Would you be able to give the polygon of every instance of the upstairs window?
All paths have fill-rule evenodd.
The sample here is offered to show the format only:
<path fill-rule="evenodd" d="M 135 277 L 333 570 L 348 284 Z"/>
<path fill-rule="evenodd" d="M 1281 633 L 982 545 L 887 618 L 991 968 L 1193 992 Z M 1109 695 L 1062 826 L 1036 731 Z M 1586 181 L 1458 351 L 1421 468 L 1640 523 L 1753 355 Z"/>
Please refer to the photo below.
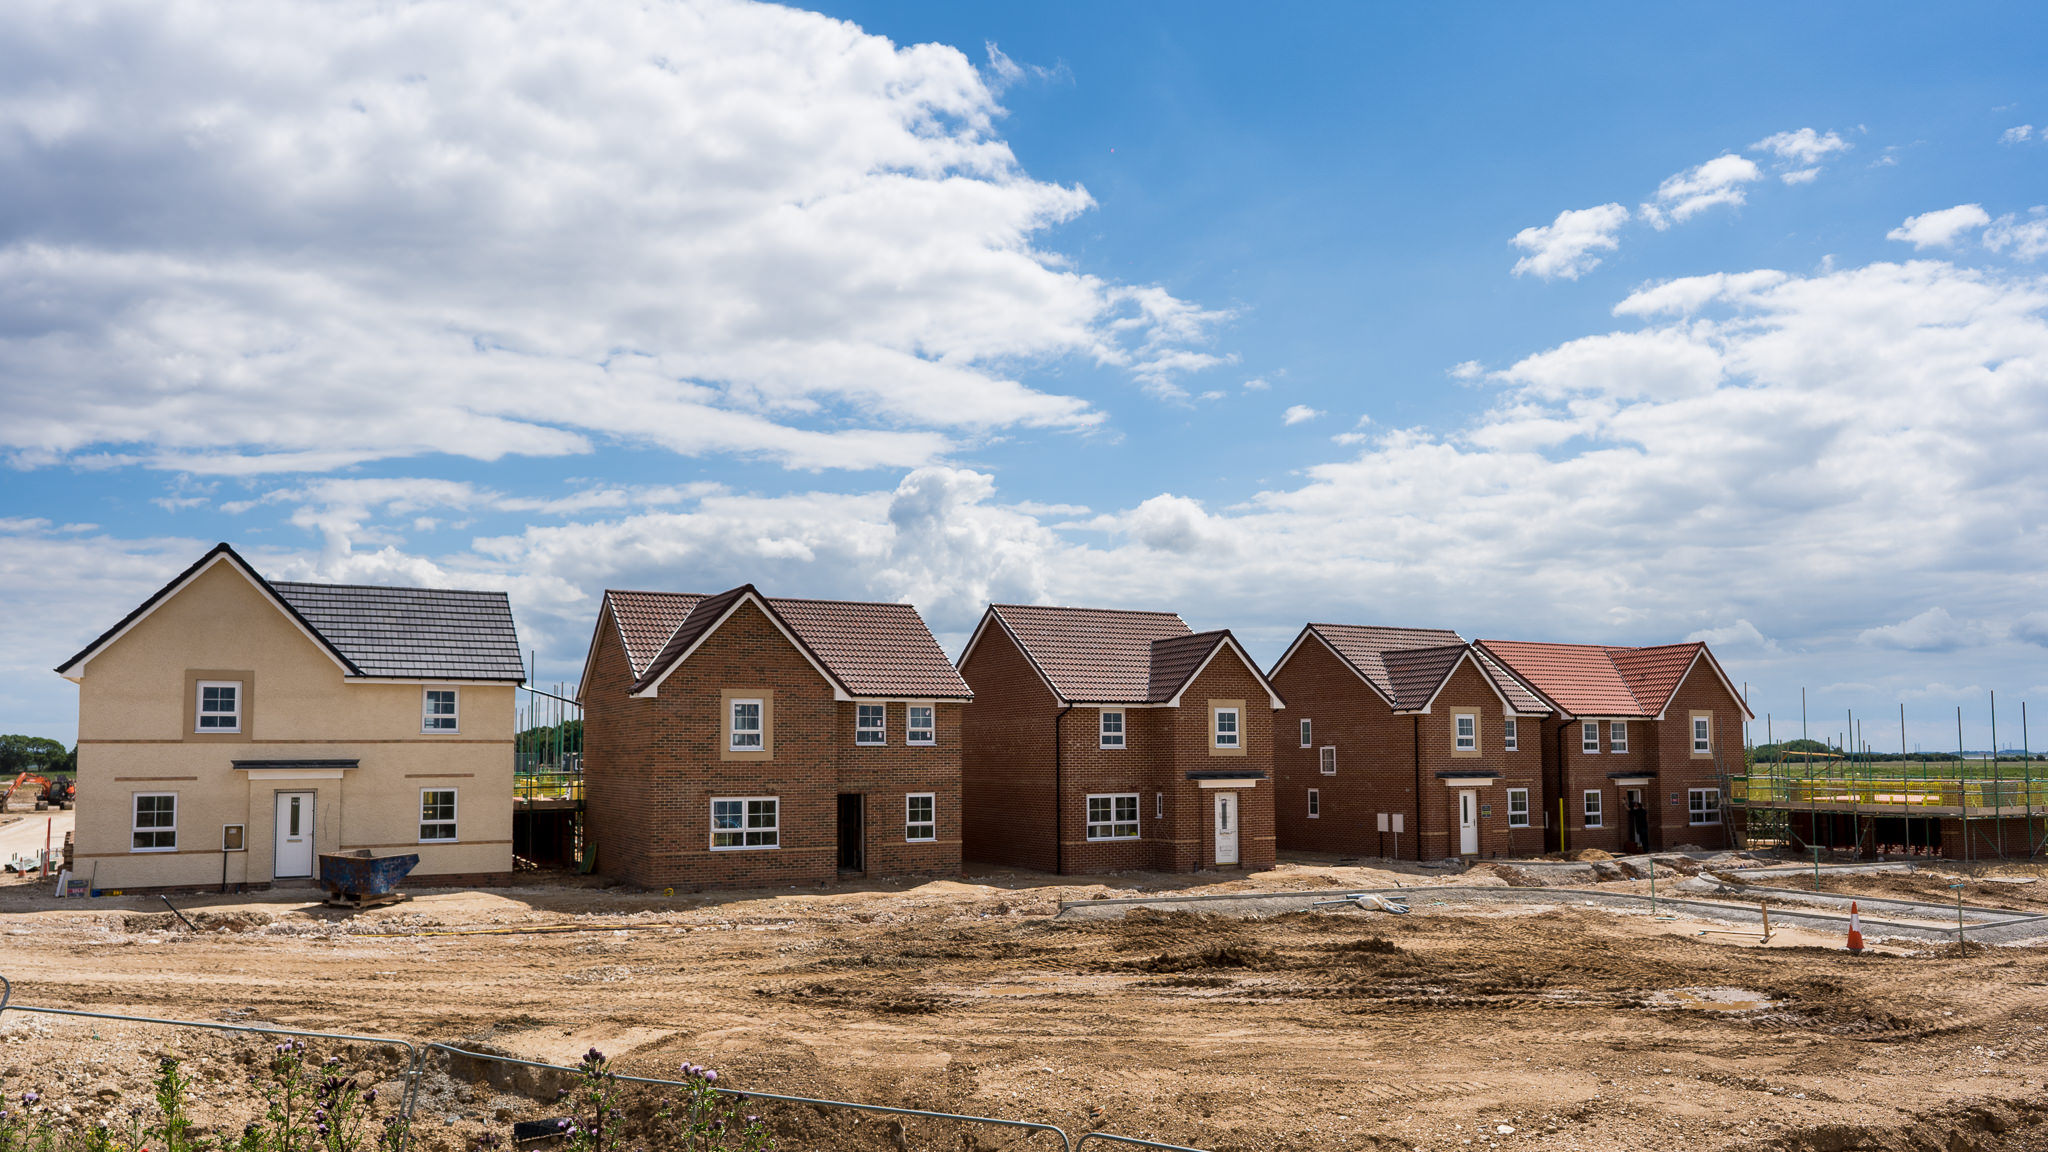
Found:
<path fill-rule="evenodd" d="M 1477 732 L 1478 723 L 1476 714 L 1460 713 L 1454 716 L 1455 729 L 1454 750 L 1461 752 L 1477 752 L 1478 741 Z"/>
<path fill-rule="evenodd" d="M 1139 839 L 1139 795 L 1133 794 L 1090 795 L 1086 798 L 1087 808 L 1086 837 L 1091 840 Z"/>
<path fill-rule="evenodd" d="M 1588 754 L 1597 754 L 1599 750 L 1599 723 L 1594 721 L 1582 722 L 1582 751 Z"/>
<path fill-rule="evenodd" d="M 880 704 L 859 704 L 857 708 L 857 720 L 856 743 L 862 745 L 881 745 L 886 743 L 885 706 Z"/>
<path fill-rule="evenodd" d="M 1214 713 L 1214 746 L 1218 748 L 1240 748 L 1239 710 L 1235 708 L 1215 708 Z"/>
<path fill-rule="evenodd" d="M 1320 771 L 1322 775 L 1331 776 L 1335 775 L 1337 771 L 1337 750 L 1335 746 L 1325 746 L 1320 749 Z"/>
<path fill-rule="evenodd" d="M 1518 751 L 1518 726 L 1517 719 L 1510 717 L 1503 720 L 1504 751 Z"/>
<path fill-rule="evenodd" d="M 906 841 L 913 842 L 936 841 L 935 794 L 907 794 L 906 801 Z"/>
<path fill-rule="evenodd" d="M 1312 723 L 1311 719 L 1302 719 L 1299 723 L 1299 742 L 1301 747 L 1306 748 L 1313 746 Z"/>
<path fill-rule="evenodd" d="M 175 851 L 177 844 L 176 819 L 177 797 L 175 793 L 137 793 L 133 798 L 132 831 L 131 850 L 136 851 Z"/>
<path fill-rule="evenodd" d="M 729 736 L 729 750 L 737 752 L 761 752 L 764 748 L 764 701 L 760 699 L 734 699 L 730 701 Z"/>
<path fill-rule="evenodd" d="M 457 792 L 452 789 L 422 789 L 421 794 L 421 812 L 419 838 L 422 843 L 435 842 L 451 842 L 457 839 L 456 810 Z"/>
<path fill-rule="evenodd" d="M 1126 748 L 1125 712 L 1115 710 L 1107 710 L 1100 713 L 1099 724 L 1099 747 L 1106 749 Z"/>
<path fill-rule="evenodd" d="M 1697 714 L 1692 717 L 1692 750 L 1694 754 L 1707 754 L 1711 752 L 1711 716 L 1706 714 Z"/>
<path fill-rule="evenodd" d="M 1625 753 L 1628 748 L 1628 731 L 1626 722 L 1620 721 L 1613 721 L 1608 724 L 1609 747 L 1610 751 L 1616 753 Z"/>
<path fill-rule="evenodd" d="M 197 686 L 196 731 L 200 733 L 239 733 L 241 729 L 241 682 L 200 681 Z"/>
<path fill-rule="evenodd" d="M 424 689 L 423 706 L 423 732 L 459 732 L 458 701 L 458 689 Z"/>
<path fill-rule="evenodd" d="M 909 705 L 906 710 L 906 743 L 914 745 L 930 745 L 935 743 L 935 710 L 933 705 Z"/>

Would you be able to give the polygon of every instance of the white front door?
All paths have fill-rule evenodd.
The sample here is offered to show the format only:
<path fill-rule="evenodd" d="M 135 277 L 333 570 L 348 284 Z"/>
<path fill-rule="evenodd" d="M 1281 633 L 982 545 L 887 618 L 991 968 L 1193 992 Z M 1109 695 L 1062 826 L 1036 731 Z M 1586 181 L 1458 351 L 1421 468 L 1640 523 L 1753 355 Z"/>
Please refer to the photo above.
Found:
<path fill-rule="evenodd" d="M 313 876 L 314 846 L 314 792 L 276 794 L 275 847 L 273 874 L 274 878 L 297 878 Z"/>
<path fill-rule="evenodd" d="M 1459 838 L 1461 855 L 1476 855 L 1479 850 L 1478 819 L 1476 790 L 1461 790 L 1458 795 Z"/>
<path fill-rule="evenodd" d="M 1219 865 L 1239 863 L 1238 796 L 1234 791 L 1219 791 L 1215 795 L 1215 863 Z"/>

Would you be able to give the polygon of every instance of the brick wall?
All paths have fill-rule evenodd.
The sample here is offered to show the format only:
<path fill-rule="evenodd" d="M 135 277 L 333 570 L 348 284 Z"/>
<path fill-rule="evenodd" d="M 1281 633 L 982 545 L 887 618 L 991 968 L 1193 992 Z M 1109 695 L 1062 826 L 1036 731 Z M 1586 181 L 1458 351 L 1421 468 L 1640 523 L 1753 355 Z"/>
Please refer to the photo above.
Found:
<path fill-rule="evenodd" d="M 1459 665 L 1428 715 L 1399 715 L 1335 654 L 1310 637 L 1279 672 L 1274 683 L 1288 703 L 1275 752 L 1281 848 L 1369 856 L 1394 855 L 1395 836 L 1378 832 L 1378 815 L 1402 813 L 1406 829 L 1397 841 L 1400 858 L 1435 859 L 1456 853 L 1456 790 L 1435 775 L 1440 771 L 1496 770 L 1502 777 L 1491 785 L 1474 785 L 1478 802 L 1491 811 L 1479 817 L 1480 856 L 1532 855 L 1542 850 L 1543 763 L 1539 717 L 1519 718 L 1517 752 L 1506 751 L 1502 706 L 1488 680 L 1469 662 Z M 1479 755 L 1472 757 L 1453 756 L 1454 714 L 1462 709 L 1479 715 Z M 1513 786 L 1531 789 L 1531 827 L 1509 828 L 1506 791 Z M 1323 746 L 1336 747 L 1336 775 L 1321 775 L 1320 758 Z M 1321 816 L 1307 818 L 1307 791 L 1318 789 Z M 1313 747 L 1300 747 L 1299 721 L 1312 721 Z M 1421 772 L 1420 804 L 1417 791 L 1418 754 Z"/>
<path fill-rule="evenodd" d="M 976 697 L 964 710 L 961 767 L 964 814 L 964 853 L 967 859 L 1050 872 L 1056 870 L 1053 799 L 1054 727 L 1060 711 L 1055 697 L 1000 625 L 990 622 L 960 669 Z M 1058 722 L 1063 732 L 1078 720 L 1074 712 Z"/>
<path fill-rule="evenodd" d="M 960 863 L 961 798 L 959 776 L 961 706 L 939 702 L 935 710 L 936 746 L 904 747 L 905 704 L 888 704 L 888 745 L 874 747 L 854 745 L 854 704 L 834 701 L 831 687 L 755 605 L 745 602 L 649 699 L 630 698 L 631 673 L 607 611 L 601 617 L 591 684 L 584 686 L 588 825 L 599 872 L 644 886 L 695 888 L 821 883 L 838 877 L 838 795 L 844 791 L 864 794 L 867 875 L 956 874 Z M 779 801 L 779 845 L 772 849 L 714 850 L 709 846 L 711 798 L 775 796 Z M 758 691 L 771 698 L 770 759 L 724 760 L 722 690 Z M 931 843 L 905 843 L 902 806 L 908 792 L 935 792 L 938 840 Z"/>
<path fill-rule="evenodd" d="M 976 695 L 964 722 L 963 783 L 967 858 L 1049 871 L 1063 867 L 1068 874 L 1144 869 L 1187 871 L 1214 865 L 1213 792 L 1185 778 L 1188 771 L 1224 768 L 1272 771 L 1273 715 L 1269 700 L 1251 670 L 1229 650 L 1218 654 L 1188 689 L 1181 708 L 1126 708 L 1124 748 L 1100 747 L 1100 708 L 1074 706 L 1059 720 L 1060 810 L 1056 833 L 1053 728 L 1061 712 L 1055 698 L 1005 631 L 991 624 L 960 669 Z M 1273 782 L 1269 779 L 1238 790 L 1240 862 L 1246 868 L 1270 868 L 1274 853 Z M 1132 793 L 1139 797 L 1139 839 L 1090 841 L 1087 836 L 1087 796 Z M 1209 756 L 1209 699 L 1243 700 L 1244 757 Z"/>

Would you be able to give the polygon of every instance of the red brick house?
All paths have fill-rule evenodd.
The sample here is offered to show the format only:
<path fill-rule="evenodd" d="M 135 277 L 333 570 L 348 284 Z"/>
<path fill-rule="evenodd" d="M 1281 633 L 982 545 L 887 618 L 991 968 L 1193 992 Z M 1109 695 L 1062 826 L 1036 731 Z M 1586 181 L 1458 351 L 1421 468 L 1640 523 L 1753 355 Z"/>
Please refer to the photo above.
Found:
<path fill-rule="evenodd" d="M 1195 633 L 1174 613 L 991 604 L 963 653 L 959 668 L 976 697 L 963 722 L 963 794 L 967 858 L 1060 873 L 1088 873 L 1134 869 L 1186 872 L 1211 867 L 1268 868 L 1274 861 L 1272 766 L 1275 713 L 1284 702 L 1228 630 Z"/>
<path fill-rule="evenodd" d="M 1540 726 L 1553 709 L 1485 652 L 1448 630 L 1309 623 L 1270 671 L 1269 679 L 1290 703 L 1288 722 L 1274 749 L 1278 839 L 1282 849 L 1414 859 L 1527 855 L 1542 851 L 1544 799 Z"/>
<path fill-rule="evenodd" d="M 956 874 L 961 859 L 961 712 L 972 695 L 913 607 L 897 604 L 767 598 L 747 584 L 716 595 L 606 591 L 578 695 L 584 709 L 588 831 L 598 871 L 636 884 L 693 888 L 819 883 L 845 875 Z"/>
<path fill-rule="evenodd" d="M 1724 776 L 1744 769 L 1743 726 L 1754 715 L 1704 643 L 1633 647 L 1485 640 L 1476 644 L 1556 710 L 1544 726 L 1541 744 L 1552 829 L 1552 849 L 1663 850 L 1689 844 L 1715 849 L 1729 844 L 1721 810 Z"/>

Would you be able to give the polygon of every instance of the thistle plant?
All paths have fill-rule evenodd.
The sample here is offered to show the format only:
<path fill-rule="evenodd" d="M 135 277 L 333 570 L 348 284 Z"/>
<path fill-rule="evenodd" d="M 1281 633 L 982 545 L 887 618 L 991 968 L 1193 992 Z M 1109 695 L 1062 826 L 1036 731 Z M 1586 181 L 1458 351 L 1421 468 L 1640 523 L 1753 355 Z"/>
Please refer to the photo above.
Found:
<path fill-rule="evenodd" d="M 680 1078 L 684 1086 L 683 1100 L 659 1114 L 660 1118 L 677 1120 L 676 1138 L 678 1145 L 687 1152 L 763 1152 L 775 1146 L 772 1136 L 760 1117 L 747 1111 L 745 1095 L 718 1088 L 719 1075 L 714 1069 L 687 1062 L 680 1067 Z"/>
<path fill-rule="evenodd" d="M 617 1137 L 619 1109 L 614 1102 L 618 1088 L 617 1075 L 611 1070 L 609 1058 L 593 1046 L 578 1064 L 579 1081 L 570 1096 L 571 1116 L 565 1122 L 570 1152 L 609 1152 Z"/>
<path fill-rule="evenodd" d="M 200 1145 L 193 1137 L 194 1123 L 186 1110 L 186 1095 L 190 1088 L 190 1080 L 183 1074 L 179 1061 L 171 1056 L 160 1059 L 157 1075 L 153 1083 L 155 1099 L 159 1114 L 155 1132 L 160 1137 L 162 1152 L 196 1152 Z"/>

